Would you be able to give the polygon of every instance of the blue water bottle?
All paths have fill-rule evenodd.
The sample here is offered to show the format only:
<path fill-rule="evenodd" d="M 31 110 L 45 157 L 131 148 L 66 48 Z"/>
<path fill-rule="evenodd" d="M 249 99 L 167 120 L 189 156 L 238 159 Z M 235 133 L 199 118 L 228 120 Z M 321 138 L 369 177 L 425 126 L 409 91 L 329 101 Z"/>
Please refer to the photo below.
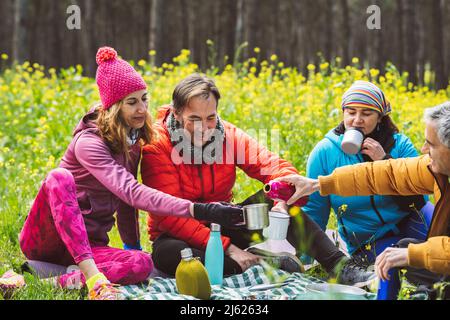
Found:
<path fill-rule="evenodd" d="M 211 285 L 222 285 L 223 281 L 224 257 L 224 252 L 221 239 L 220 229 L 220 225 L 212 223 L 210 227 L 210 237 L 207 244 L 205 256 L 205 266 L 207 270 Z"/>
<path fill-rule="evenodd" d="M 397 298 L 400 288 L 400 282 L 399 271 L 397 268 L 393 268 L 389 270 L 388 274 L 390 278 L 390 280 L 386 281 L 380 279 L 379 286 L 377 294 L 377 300 L 397 300 Z"/>

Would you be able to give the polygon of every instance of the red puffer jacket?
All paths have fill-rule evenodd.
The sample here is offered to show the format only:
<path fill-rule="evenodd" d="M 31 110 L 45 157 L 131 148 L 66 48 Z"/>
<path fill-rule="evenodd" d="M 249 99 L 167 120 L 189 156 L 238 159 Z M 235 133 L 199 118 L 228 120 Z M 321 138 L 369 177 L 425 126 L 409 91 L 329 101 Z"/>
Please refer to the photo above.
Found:
<path fill-rule="evenodd" d="M 171 161 L 173 146 L 170 140 L 170 136 L 165 123 L 170 111 L 170 106 L 164 106 L 159 110 L 157 118 L 159 125 L 156 126 L 159 136 L 153 144 L 144 146 L 141 165 L 141 173 L 144 184 L 174 196 L 186 199 L 195 202 L 201 202 L 232 201 L 232 191 L 236 178 L 236 167 L 240 168 L 250 177 L 266 183 L 275 178 L 297 173 L 296 169 L 288 162 L 280 158 L 257 143 L 257 141 L 235 126 L 227 122 L 223 121 L 225 129 L 224 154 L 223 164 L 214 163 L 210 165 L 206 164 L 185 164 L 178 161 Z M 156 216 L 149 213 L 148 229 L 152 242 L 162 233 L 166 233 L 173 237 L 184 241 L 194 248 L 205 250 L 209 237 L 210 231 L 205 222 L 198 221 L 194 219 L 185 218 Z M 229 237 L 222 236 L 222 241 L 225 251 L 230 244 Z M 254 155 L 250 159 L 250 153 Z"/>

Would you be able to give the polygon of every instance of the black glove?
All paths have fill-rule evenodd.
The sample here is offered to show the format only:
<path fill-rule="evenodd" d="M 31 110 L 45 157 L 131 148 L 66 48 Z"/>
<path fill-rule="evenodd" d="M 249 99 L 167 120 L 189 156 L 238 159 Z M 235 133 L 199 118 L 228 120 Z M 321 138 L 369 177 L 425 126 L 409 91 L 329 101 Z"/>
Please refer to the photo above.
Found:
<path fill-rule="evenodd" d="M 212 203 L 194 203 L 194 217 L 198 220 L 205 220 L 214 223 L 220 224 L 221 226 L 230 227 L 236 226 L 238 224 L 243 222 L 243 211 L 240 206 L 234 205 L 227 203 L 223 203 L 216 202 Z"/>

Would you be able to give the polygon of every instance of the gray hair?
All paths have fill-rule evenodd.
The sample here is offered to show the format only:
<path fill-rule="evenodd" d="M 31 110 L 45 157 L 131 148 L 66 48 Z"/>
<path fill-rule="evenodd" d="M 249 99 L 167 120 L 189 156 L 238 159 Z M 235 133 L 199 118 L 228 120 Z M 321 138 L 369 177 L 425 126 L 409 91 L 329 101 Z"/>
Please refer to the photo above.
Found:
<path fill-rule="evenodd" d="M 424 116 L 425 121 L 430 122 L 434 122 L 436 125 L 437 134 L 440 141 L 443 144 L 448 148 L 450 148 L 450 101 L 448 101 L 435 107 L 426 109 Z"/>

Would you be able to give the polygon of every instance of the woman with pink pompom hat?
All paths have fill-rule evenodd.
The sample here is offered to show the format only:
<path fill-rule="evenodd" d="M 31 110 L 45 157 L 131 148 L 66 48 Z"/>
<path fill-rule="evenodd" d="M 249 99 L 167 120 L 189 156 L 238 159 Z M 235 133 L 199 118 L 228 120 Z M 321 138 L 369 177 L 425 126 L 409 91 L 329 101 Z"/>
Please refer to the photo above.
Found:
<path fill-rule="evenodd" d="M 154 267 L 150 254 L 143 252 L 140 243 L 138 209 L 163 215 L 205 217 L 206 211 L 211 218 L 235 217 L 242 215 L 242 210 L 225 204 L 199 204 L 171 196 L 141 184 L 136 180 L 142 145 L 151 143 L 155 137 L 147 104 L 147 86 L 141 75 L 127 62 L 119 58 L 115 50 L 108 47 L 99 48 L 96 58 L 98 66 L 96 80 L 102 102 L 95 106 L 81 119 L 74 132 L 73 138 L 62 159 L 59 168 L 51 171 L 44 180 L 25 222 L 19 238 L 21 249 L 27 259 L 66 266 L 77 265 L 75 271 L 49 279 L 52 283 L 63 288 L 87 285 L 90 299 L 119 299 L 123 298 L 116 285 L 134 284 L 146 280 Z M 10 291 L 25 285 L 24 277 L 10 270 L 0 278 L 0 291 Z M 109 247 L 108 233 L 116 223 L 126 250 Z"/>

